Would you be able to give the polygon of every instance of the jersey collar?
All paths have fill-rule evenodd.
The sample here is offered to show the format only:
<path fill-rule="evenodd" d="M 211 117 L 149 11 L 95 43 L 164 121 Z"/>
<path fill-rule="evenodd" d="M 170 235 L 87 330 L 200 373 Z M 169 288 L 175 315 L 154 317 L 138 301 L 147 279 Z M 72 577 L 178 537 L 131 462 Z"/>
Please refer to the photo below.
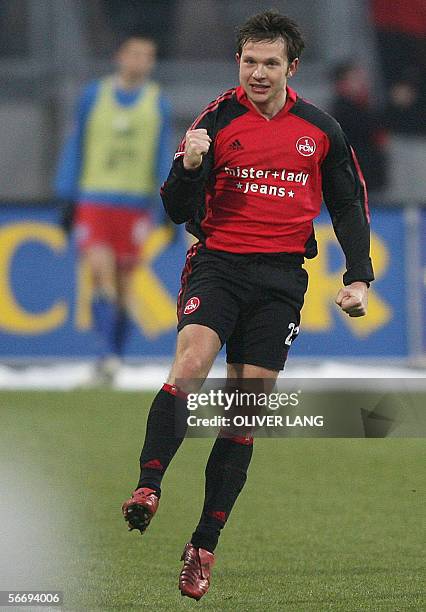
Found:
<path fill-rule="evenodd" d="M 288 86 L 286 88 L 287 94 L 286 101 L 284 106 L 277 114 L 273 119 L 283 114 L 287 114 L 294 105 L 298 97 L 296 92 Z M 242 86 L 240 84 L 236 89 L 236 93 L 237 101 L 241 104 L 245 106 L 252 111 L 260 115 L 254 106 L 250 101 L 247 96 Z"/>

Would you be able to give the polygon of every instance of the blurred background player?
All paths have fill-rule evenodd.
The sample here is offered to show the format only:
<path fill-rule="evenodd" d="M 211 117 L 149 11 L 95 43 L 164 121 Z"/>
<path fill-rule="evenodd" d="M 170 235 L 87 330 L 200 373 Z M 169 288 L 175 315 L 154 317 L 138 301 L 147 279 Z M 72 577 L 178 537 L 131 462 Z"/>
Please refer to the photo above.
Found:
<path fill-rule="evenodd" d="M 73 130 L 66 143 L 61 155 L 55 183 L 57 195 L 66 204 L 62 223 L 66 232 L 74 227 L 77 242 L 83 261 L 89 268 L 93 287 L 92 313 L 94 326 L 99 334 L 102 344 L 94 382 L 110 382 L 118 367 L 129 328 L 129 316 L 132 312 L 131 275 L 141 255 L 141 248 L 161 207 L 158 195 L 159 186 L 167 175 L 170 156 L 170 108 L 158 85 L 149 78 L 155 65 L 157 48 L 153 39 L 143 36 L 131 35 L 122 40 L 115 55 L 116 73 L 88 84 L 78 102 Z"/>
<path fill-rule="evenodd" d="M 417 137 L 426 135 L 426 97 L 422 92 L 423 84 L 417 69 L 413 66 L 404 70 L 392 84 L 388 92 L 388 97 L 384 113 L 385 120 L 387 129 L 392 133 L 408 137 Z"/>
<path fill-rule="evenodd" d="M 332 80 L 334 87 L 334 94 L 331 104 L 330 112 L 341 125 L 356 153 L 370 192 L 377 192 L 383 190 L 386 185 L 387 159 L 386 155 L 387 135 L 383 125 L 382 115 L 374 106 L 371 99 L 369 76 L 367 70 L 360 64 L 354 61 L 344 61 L 335 66 L 332 72 Z"/>

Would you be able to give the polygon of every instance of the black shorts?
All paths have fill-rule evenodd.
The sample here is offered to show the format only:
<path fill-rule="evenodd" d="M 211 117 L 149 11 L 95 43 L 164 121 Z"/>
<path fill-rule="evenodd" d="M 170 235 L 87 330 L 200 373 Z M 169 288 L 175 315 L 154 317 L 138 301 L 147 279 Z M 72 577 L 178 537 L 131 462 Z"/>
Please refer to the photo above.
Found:
<path fill-rule="evenodd" d="M 299 331 L 300 315 L 308 282 L 307 272 L 302 266 L 304 259 L 302 255 L 292 254 L 236 254 L 210 250 L 199 243 L 190 248 L 182 275 L 182 284 L 178 299 L 178 330 L 189 324 L 198 324 L 211 328 L 219 335 L 222 345 L 226 343 L 227 363 L 250 364 L 273 370 L 283 369 L 289 348 Z"/>

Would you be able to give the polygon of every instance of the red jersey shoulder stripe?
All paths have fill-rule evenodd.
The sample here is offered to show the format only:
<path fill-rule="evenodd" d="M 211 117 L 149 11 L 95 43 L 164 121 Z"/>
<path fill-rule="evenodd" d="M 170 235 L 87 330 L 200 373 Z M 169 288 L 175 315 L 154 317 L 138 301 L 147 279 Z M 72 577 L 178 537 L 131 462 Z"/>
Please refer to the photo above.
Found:
<path fill-rule="evenodd" d="M 362 187 L 364 197 L 363 198 L 364 209 L 367 220 L 370 224 L 370 215 L 368 199 L 368 194 L 366 186 L 365 178 L 364 177 L 356 155 L 354 150 L 352 146 L 350 146 L 351 155 Z"/>
<path fill-rule="evenodd" d="M 193 131 L 196 127 L 207 114 L 215 111 L 222 102 L 230 98 L 234 95 L 236 89 L 235 87 L 226 91 L 221 94 L 214 100 L 210 103 L 207 106 L 198 116 L 188 129 Z M 175 159 L 180 156 L 184 152 L 185 142 L 185 135 L 180 143 L 175 155 Z"/>
<path fill-rule="evenodd" d="M 226 91 L 221 94 L 214 100 L 210 103 L 207 106 L 195 120 L 189 129 L 195 129 L 203 117 L 210 112 L 216 110 L 220 103 L 227 99 L 231 98 L 234 94 L 236 90 L 235 87 Z"/>

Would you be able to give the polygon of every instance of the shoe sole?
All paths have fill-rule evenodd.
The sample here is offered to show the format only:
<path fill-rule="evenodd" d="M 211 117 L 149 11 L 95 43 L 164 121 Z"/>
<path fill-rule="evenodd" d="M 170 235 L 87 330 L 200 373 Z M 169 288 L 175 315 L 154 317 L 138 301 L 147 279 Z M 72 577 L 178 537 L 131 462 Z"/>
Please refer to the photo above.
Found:
<path fill-rule="evenodd" d="M 185 593 L 181 590 L 180 589 L 181 596 L 185 596 L 194 600 L 198 602 L 201 598 L 203 596 L 197 597 L 195 597 L 192 595 Z"/>
<path fill-rule="evenodd" d="M 135 530 L 139 530 L 142 536 L 144 534 L 153 516 L 150 510 L 138 504 L 134 504 L 129 506 L 126 510 L 125 519 L 128 524 L 129 531 Z"/>

